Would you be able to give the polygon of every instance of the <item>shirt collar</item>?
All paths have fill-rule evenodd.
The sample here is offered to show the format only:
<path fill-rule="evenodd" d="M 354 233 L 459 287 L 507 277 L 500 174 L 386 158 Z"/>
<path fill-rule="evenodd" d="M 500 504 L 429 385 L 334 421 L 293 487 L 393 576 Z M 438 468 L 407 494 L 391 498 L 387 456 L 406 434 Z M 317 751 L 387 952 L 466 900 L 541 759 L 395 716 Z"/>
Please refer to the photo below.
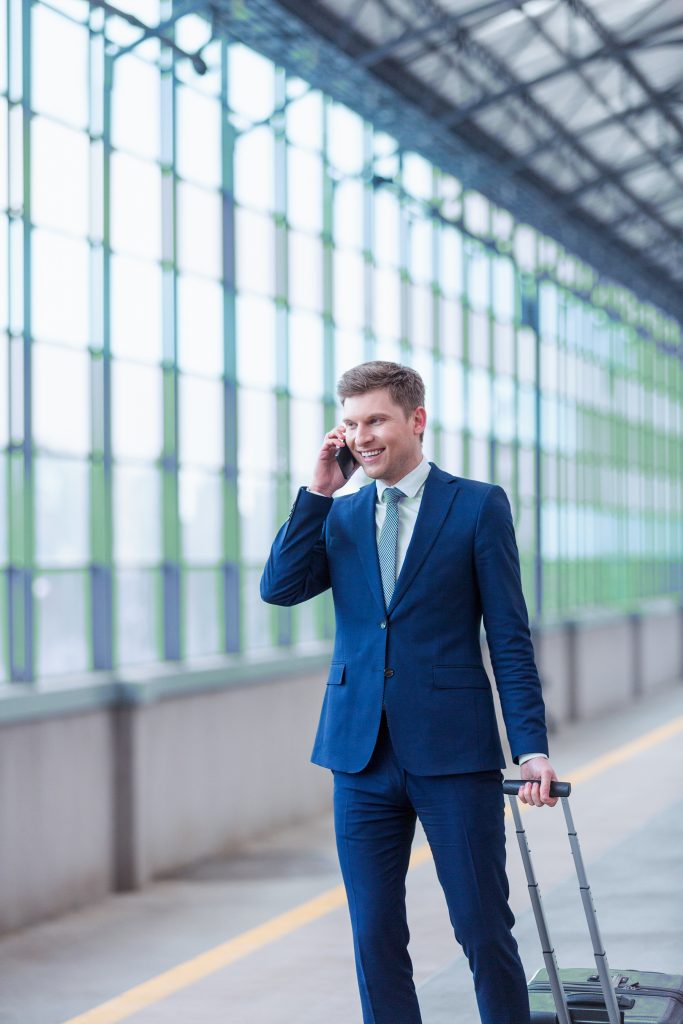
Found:
<path fill-rule="evenodd" d="M 428 459 L 423 455 L 422 459 L 418 465 L 394 485 L 390 485 L 380 479 L 376 479 L 377 500 L 381 502 L 384 490 L 389 486 L 396 486 L 408 497 L 415 497 L 420 489 L 423 485 L 431 469 Z"/>

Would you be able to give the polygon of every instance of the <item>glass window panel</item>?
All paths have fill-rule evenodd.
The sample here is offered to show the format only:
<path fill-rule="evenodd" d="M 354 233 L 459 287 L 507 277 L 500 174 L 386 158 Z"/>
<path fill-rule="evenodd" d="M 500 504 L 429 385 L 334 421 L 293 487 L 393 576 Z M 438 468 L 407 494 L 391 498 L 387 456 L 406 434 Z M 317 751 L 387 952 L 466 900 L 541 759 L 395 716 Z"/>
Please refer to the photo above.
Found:
<path fill-rule="evenodd" d="M 42 230 L 35 230 L 32 235 L 32 259 L 33 281 L 32 308 L 32 331 L 35 338 L 64 342 L 71 345 L 84 346 L 88 343 L 89 329 L 88 287 L 89 281 L 89 248 L 86 242 L 59 236 Z"/>
<path fill-rule="evenodd" d="M 4 625 L 0 632 L 0 681 L 5 681 L 9 677 L 6 652 L 6 644 L 4 624 L 7 621 L 8 613 L 6 595 L 7 585 L 5 573 L 0 572 L 0 622 Z M 2 45 L 1 33 L 0 31 L 0 45 Z"/>
<path fill-rule="evenodd" d="M 221 575 L 216 571 L 198 570 L 186 570 L 183 575 L 185 626 L 185 639 L 184 652 L 186 657 L 194 657 L 216 653 L 221 650 L 220 603 Z"/>
<path fill-rule="evenodd" d="M 300 604 L 295 607 L 294 612 L 294 635 L 296 643 L 304 643 L 318 639 L 318 616 L 317 614 L 319 599 L 317 598 Z"/>
<path fill-rule="evenodd" d="M 159 368 L 112 360 L 112 445 L 115 456 L 150 460 L 160 457 L 163 440 L 162 374 Z"/>
<path fill-rule="evenodd" d="M 241 468 L 257 472 L 270 472 L 276 470 L 276 410 L 275 397 L 273 393 L 244 388 L 238 388 L 238 429 L 239 451 L 238 460 Z"/>
<path fill-rule="evenodd" d="M 493 326 L 494 360 L 494 365 L 497 372 L 507 374 L 514 374 L 515 368 L 515 342 L 514 329 L 511 324 L 502 324 L 495 321 Z"/>
<path fill-rule="evenodd" d="M 464 472 L 464 452 L 463 437 L 461 433 L 456 433 L 448 431 L 442 432 L 440 440 L 441 450 L 439 465 L 449 472 L 460 475 Z"/>
<path fill-rule="evenodd" d="M 246 209 L 236 208 L 235 215 L 236 247 L 235 258 L 236 283 L 238 290 L 248 290 L 272 296 L 275 292 L 275 225 L 272 217 L 259 214 Z"/>
<path fill-rule="evenodd" d="M 383 188 L 374 193 L 374 254 L 377 261 L 394 266 L 398 266 L 400 259 L 400 204 L 395 195 Z"/>
<path fill-rule="evenodd" d="M 223 369 L 223 289 L 221 283 L 179 274 L 177 295 L 178 311 L 178 363 L 183 370 L 217 376 L 221 374 Z"/>
<path fill-rule="evenodd" d="M 239 135 L 235 141 L 234 156 L 234 194 L 237 202 L 257 209 L 270 210 L 274 209 L 275 179 L 275 153 L 273 132 L 268 126 L 262 126 Z"/>
<path fill-rule="evenodd" d="M 0 5 L 0 51 L 4 56 L 7 52 L 7 4 L 4 3 Z M 0 63 L 0 92 L 6 91 L 7 87 L 7 62 L 4 58 Z"/>
<path fill-rule="evenodd" d="M 490 376 L 486 371 L 474 368 L 469 370 L 468 376 L 469 392 L 468 396 L 469 402 L 468 408 L 469 412 L 468 416 L 470 429 L 476 434 L 485 435 L 489 433 L 491 422 L 491 399 Z"/>
<path fill-rule="evenodd" d="M 327 151 L 328 159 L 333 166 L 343 173 L 351 175 L 361 173 L 364 162 L 364 125 L 361 117 L 344 105 L 336 103 L 330 103 L 327 110 L 328 124 L 328 142 Z"/>
<path fill-rule="evenodd" d="M 161 173 L 159 167 L 123 153 L 113 152 L 111 159 L 111 238 L 113 249 L 152 260 L 159 260 L 161 256 Z"/>
<path fill-rule="evenodd" d="M 490 450 L 488 441 L 480 437 L 471 437 L 469 444 L 469 469 L 468 476 L 478 480 L 490 481 Z"/>
<path fill-rule="evenodd" d="M 230 107 L 254 121 L 264 120 L 272 114 L 275 106 L 275 67 L 271 62 L 247 47 L 240 44 L 234 44 L 229 47 L 228 60 L 228 93 Z"/>
<path fill-rule="evenodd" d="M 324 436 L 323 408 L 320 403 L 301 399 L 292 399 L 290 403 L 290 464 L 293 479 L 298 479 L 307 485 L 310 481 Z"/>
<path fill-rule="evenodd" d="M 533 497 L 535 493 L 535 460 L 534 451 L 529 448 L 520 447 L 518 458 L 519 487 L 520 497 Z"/>
<path fill-rule="evenodd" d="M 112 351 L 116 356 L 149 361 L 161 360 L 162 354 L 162 275 L 160 265 L 112 255 L 111 264 L 111 341 Z"/>
<path fill-rule="evenodd" d="M 243 472 L 239 477 L 238 486 L 238 495 L 240 522 L 240 550 L 242 560 L 248 563 L 265 563 L 274 537 L 280 525 L 275 522 L 275 483 L 270 477 L 258 476 Z"/>
<path fill-rule="evenodd" d="M 541 441 L 544 449 L 556 449 L 558 445 L 558 408 L 556 399 L 552 396 L 541 395 Z"/>
<path fill-rule="evenodd" d="M 488 201 L 480 193 L 474 192 L 467 192 L 464 196 L 464 219 L 468 230 L 477 235 L 484 236 L 488 235 L 490 228 L 490 206 Z"/>
<path fill-rule="evenodd" d="M 432 265 L 432 250 L 433 228 L 431 220 L 419 218 L 412 222 L 410 233 L 409 270 L 413 281 L 430 282 L 433 278 Z"/>
<path fill-rule="evenodd" d="M 124 149 L 150 160 L 158 159 L 160 146 L 160 74 L 156 66 L 131 53 L 116 60 L 114 66 L 114 85 L 112 93 L 112 142 L 114 147 Z"/>
<path fill-rule="evenodd" d="M 66 572 L 36 575 L 33 586 L 37 641 L 37 673 L 39 677 L 51 675 L 86 671 L 89 667 L 87 597 L 87 575 L 83 572 Z"/>
<path fill-rule="evenodd" d="M 346 370 L 364 361 L 365 355 L 365 338 L 361 331 L 336 330 L 335 335 L 335 381 L 339 379 Z"/>
<path fill-rule="evenodd" d="M 377 335 L 398 338 L 401 333 L 401 284 L 398 271 L 379 267 L 374 269 L 373 280 L 374 285 L 373 318 L 374 330 Z"/>
<path fill-rule="evenodd" d="M 431 198 L 433 191 L 433 167 L 428 161 L 416 153 L 408 152 L 403 155 L 402 168 L 402 184 L 411 195 L 424 199 Z"/>
<path fill-rule="evenodd" d="M 35 459 L 35 501 L 36 561 L 44 567 L 72 565 L 87 562 L 89 549 L 89 468 L 87 463 L 39 456 Z"/>
<path fill-rule="evenodd" d="M 535 443 L 536 433 L 535 392 L 534 388 L 523 384 L 519 386 L 518 397 L 518 438 L 522 444 L 532 445 Z"/>
<path fill-rule="evenodd" d="M 8 357 L 9 348 L 7 335 L 0 333 L 0 448 L 6 446 L 9 440 L 9 378 Z"/>
<path fill-rule="evenodd" d="M 440 247 L 439 252 L 439 280 L 441 287 L 445 294 L 453 296 L 458 296 L 462 294 L 463 286 L 463 245 L 461 233 L 455 227 L 442 226 L 439 232 Z"/>
<path fill-rule="evenodd" d="M 88 115 L 88 46 L 89 36 L 87 27 L 76 24 L 40 4 L 33 4 L 32 9 L 31 67 L 32 71 L 31 102 L 34 111 L 51 115 L 80 127 L 85 127 Z"/>
<path fill-rule="evenodd" d="M 468 351 L 470 362 L 474 365 L 484 368 L 489 367 L 489 350 L 490 322 L 487 314 L 470 311 L 468 320 L 469 324 Z"/>
<path fill-rule="evenodd" d="M 404 358 L 403 363 L 411 366 L 419 373 L 423 380 L 426 394 L 425 405 L 428 415 L 429 427 L 432 428 L 431 419 L 435 412 L 433 396 L 434 360 L 432 352 L 426 349 L 419 349 L 413 351 L 408 358 Z"/>
<path fill-rule="evenodd" d="M 84 455 L 90 448 L 90 370 L 88 354 L 38 343 L 32 345 L 32 396 L 33 436 L 35 445 L 57 451 Z"/>
<path fill-rule="evenodd" d="M 539 310 L 540 330 L 543 337 L 553 340 L 558 337 L 558 289 L 553 283 L 545 281 L 540 283 L 539 290 Z"/>
<path fill-rule="evenodd" d="M 418 346 L 431 347 L 433 342 L 433 295 L 430 287 L 422 286 L 413 286 L 410 291 L 411 309 L 411 343 Z"/>
<path fill-rule="evenodd" d="M 176 93 L 178 124 L 177 157 L 177 171 L 183 178 L 187 178 L 209 187 L 220 187 L 222 178 L 221 155 L 221 109 L 219 100 L 203 95 L 185 86 L 178 86 Z"/>
<path fill-rule="evenodd" d="M 451 431 L 460 431 L 464 425 L 464 372 L 462 364 L 458 361 L 450 359 L 444 359 L 439 365 L 438 370 L 441 383 L 441 406 L 439 412 L 439 418 L 444 427 Z"/>
<path fill-rule="evenodd" d="M 292 231 L 289 235 L 289 300 L 291 305 L 318 311 L 322 310 L 322 275 L 323 255 L 322 244 L 319 238 L 315 238 Z"/>
<path fill-rule="evenodd" d="M 291 313 L 289 321 L 289 385 L 291 394 L 303 397 L 322 397 L 324 390 L 324 370 L 323 323 L 319 317 L 303 313 Z"/>
<path fill-rule="evenodd" d="M 301 96 L 288 102 L 286 109 L 286 129 L 287 139 L 294 144 L 313 149 L 320 149 L 322 145 L 323 105 L 322 96 L 320 92 L 310 89 Z"/>
<path fill-rule="evenodd" d="M 158 659 L 157 638 L 160 628 L 160 604 L 161 581 L 158 571 L 124 569 L 116 572 L 114 576 L 115 585 L 116 635 L 117 663 L 123 665 L 154 662 Z"/>
<path fill-rule="evenodd" d="M 9 312 L 8 305 L 8 221 L 6 215 L 0 211 L 0 330 L 6 329 L 8 325 L 8 316 Z"/>
<path fill-rule="evenodd" d="M 462 301 L 458 298 L 443 298 L 440 305 L 440 350 L 445 355 L 461 357 L 463 353 L 463 318 Z"/>
<path fill-rule="evenodd" d="M 247 650 L 254 650 L 272 646 L 271 621 L 271 607 L 260 599 L 259 583 L 262 572 L 262 566 L 255 569 L 245 569 L 242 573 L 242 604 L 244 644 Z"/>
<path fill-rule="evenodd" d="M 179 386 L 179 437 L 180 459 L 184 463 L 210 467 L 220 467 L 224 461 L 224 390 L 222 381 L 211 381 L 185 375 L 180 377 Z"/>
<path fill-rule="evenodd" d="M 394 339 L 381 337 L 376 340 L 375 350 L 373 358 L 379 360 L 383 360 L 401 363 L 404 357 L 404 353 L 402 345 L 398 338 Z"/>
<path fill-rule="evenodd" d="M 0 565 L 5 565 L 9 562 L 8 541 L 8 515 L 7 472 L 8 460 L 6 452 L 0 450 Z M 0 583 L 4 583 L 4 579 L 0 579 Z M 0 617 L 0 624 L 4 621 Z M 4 631 L 0 627 L 0 634 Z"/>
<path fill-rule="evenodd" d="M 488 309 L 490 301 L 490 284 L 489 277 L 490 263 L 488 254 L 482 250 L 474 249 L 469 252 L 467 267 L 468 289 L 467 294 L 469 303 L 474 309 L 484 311 Z"/>
<path fill-rule="evenodd" d="M 181 269 L 220 278 L 222 273 L 222 205 L 220 193 L 207 191 L 184 182 L 178 182 L 178 204 L 179 216 L 178 220 L 179 254 L 178 261 Z"/>
<path fill-rule="evenodd" d="M 501 257 L 496 257 L 493 262 L 493 307 L 496 318 L 503 321 L 508 322 L 514 320 L 515 306 L 515 285 L 514 266 L 511 260 Z"/>
<path fill-rule="evenodd" d="M 31 122 L 31 215 L 34 223 L 81 235 L 88 234 L 89 202 L 89 136 L 40 117 L 34 117 Z"/>
<path fill-rule="evenodd" d="M 515 383 L 513 377 L 503 376 L 495 376 L 494 381 L 494 410 L 493 427 L 496 438 L 502 442 L 512 441 L 515 436 Z"/>
<path fill-rule="evenodd" d="M 179 511 L 182 534 L 182 548 L 183 558 L 186 563 L 220 562 L 222 554 L 222 538 L 223 510 L 222 478 L 218 475 L 184 469 L 179 472 Z"/>
<path fill-rule="evenodd" d="M 333 255 L 334 320 L 338 324 L 353 327 L 362 327 L 364 321 L 365 271 L 365 262 L 361 254 L 341 249 L 336 249 Z"/>
<path fill-rule="evenodd" d="M 363 248 L 364 232 L 364 186 L 361 180 L 345 180 L 335 185 L 333 196 L 333 228 L 335 244 L 352 247 L 359 250 Z"/>
<path fill-rule="evenodd" d="M 161 473 L 156 467 L 134 465 L 116 464 L 113 468 L 112 482 L 113 496 L 113 522 L 114 558 L 116 562 L 131 565 L 153 565 L 162 559 Z"/>
<path fill-rule="evenodd" d="M 271 301 L 246 295 L 238 295 L 236 302 L 236 335 L 237 379 L 242 384 L 259 387 L 274 387 L 276 383 L 277 362 L 276 357 L 276 317 L 275 306 Z"/>
<path fill-rule="evenodd" d="M 517 334 L 518 350 L 518 376 L 519 380 L 529 383 L 535 382 L 536 376 L 536 337 L 534 333 L 531 329 L 520 329 Z"/>
<path fill-rule="evenodd" d="M 292 147 L 288 149 L 287 185 L 288 195 L 288 221 L 294 226 L 305 230 L 318 231 L 322 230 L 322 163 L 319 155 L 302 151 Z"/>

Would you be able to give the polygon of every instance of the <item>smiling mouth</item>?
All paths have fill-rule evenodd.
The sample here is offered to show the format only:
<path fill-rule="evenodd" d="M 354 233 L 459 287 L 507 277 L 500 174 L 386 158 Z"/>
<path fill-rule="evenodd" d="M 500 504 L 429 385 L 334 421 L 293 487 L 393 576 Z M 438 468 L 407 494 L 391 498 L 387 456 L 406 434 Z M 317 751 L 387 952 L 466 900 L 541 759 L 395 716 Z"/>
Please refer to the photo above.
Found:
<path fill-rule="evenodd" d="M 372 461 L 381 455 L 384 449 L 378 449 L 374 450 L 369 450 L 358 453 L 363 461 L 368 462 Z"/>

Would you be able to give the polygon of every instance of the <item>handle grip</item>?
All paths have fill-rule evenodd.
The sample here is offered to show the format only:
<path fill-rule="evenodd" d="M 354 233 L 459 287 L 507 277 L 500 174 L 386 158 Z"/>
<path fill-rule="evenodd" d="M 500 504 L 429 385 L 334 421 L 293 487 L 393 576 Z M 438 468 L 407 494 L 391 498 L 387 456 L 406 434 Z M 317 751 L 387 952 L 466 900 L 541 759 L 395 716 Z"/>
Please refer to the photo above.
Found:
<path fill-rule="evenodd" d="M 540 779 L 535 780 L 507 779 L 503 781 L 503 794 L 510 796 L 517 796 L 520 788 L 528 781 L 540 783 Z M 559 782 L 552 781 L 550 788 L 550 797 L 568 797 L 571 792 L 571 782 Z"/>

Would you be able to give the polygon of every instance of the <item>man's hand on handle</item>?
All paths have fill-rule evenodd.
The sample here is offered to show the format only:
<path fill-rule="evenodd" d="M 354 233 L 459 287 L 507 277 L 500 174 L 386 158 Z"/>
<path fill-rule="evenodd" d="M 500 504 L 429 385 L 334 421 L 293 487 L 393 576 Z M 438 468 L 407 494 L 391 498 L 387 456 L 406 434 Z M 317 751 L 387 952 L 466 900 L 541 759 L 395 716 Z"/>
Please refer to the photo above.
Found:
<path fill-rule="evenodd" d="M 519 794 L 520 801 L 538 807 L 545 805 L 552 807 L 557 803 L 558 797 L 551 798 L 549 794 L 551 782 L 559 780 L 549 760 L 544 757 L 536 757 L 527 761 L 521 766 L 520 773 L 522 779 L 529 780 L 540 779 L 540 783 L 527 781 L 526 785 L 520 787 Z"/>

